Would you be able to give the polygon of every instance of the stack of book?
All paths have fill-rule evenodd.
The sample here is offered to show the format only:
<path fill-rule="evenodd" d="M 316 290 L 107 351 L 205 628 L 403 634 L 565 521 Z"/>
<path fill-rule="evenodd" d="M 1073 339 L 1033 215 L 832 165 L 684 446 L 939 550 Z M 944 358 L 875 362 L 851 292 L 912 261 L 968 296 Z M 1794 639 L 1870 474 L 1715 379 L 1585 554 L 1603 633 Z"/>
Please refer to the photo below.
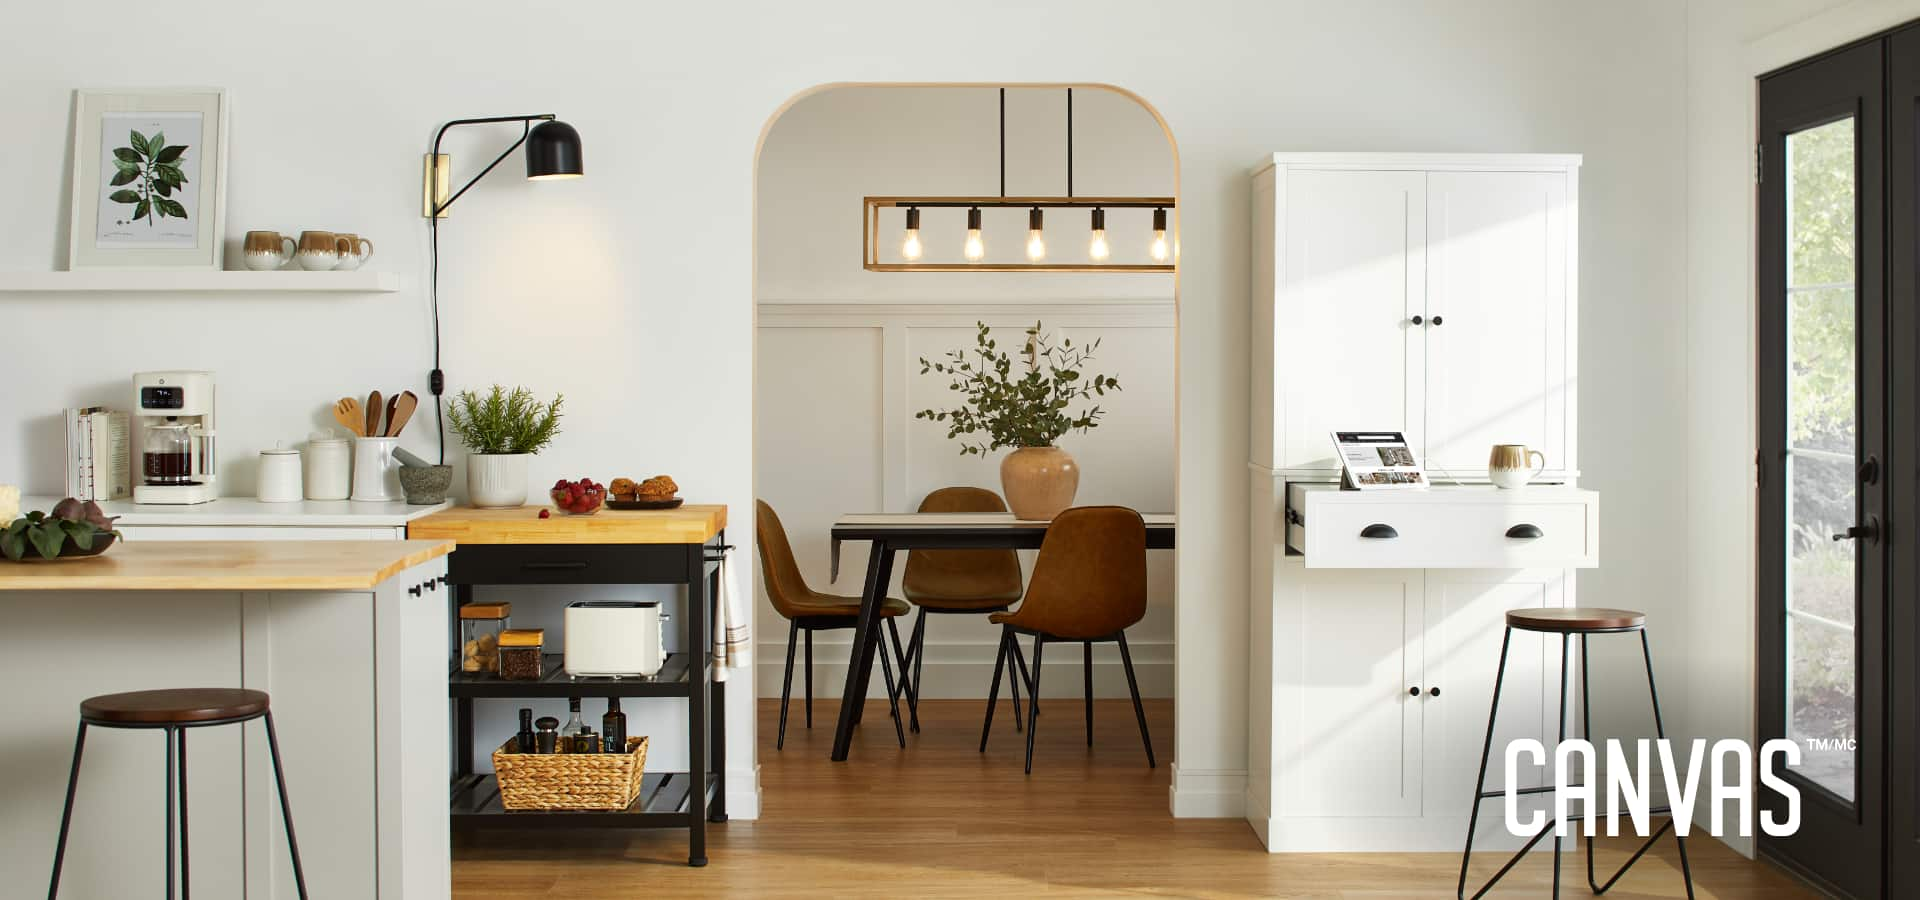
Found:
<path fill-rule="evenodd" d="M 130 443 L 129 415 L 125 412 L 108 410 L 102 407 L 70 408 L 65 411 L 66 435 L 66 495 L 82 500 L 106 500 L 125 499 L 131 492 Z"/>

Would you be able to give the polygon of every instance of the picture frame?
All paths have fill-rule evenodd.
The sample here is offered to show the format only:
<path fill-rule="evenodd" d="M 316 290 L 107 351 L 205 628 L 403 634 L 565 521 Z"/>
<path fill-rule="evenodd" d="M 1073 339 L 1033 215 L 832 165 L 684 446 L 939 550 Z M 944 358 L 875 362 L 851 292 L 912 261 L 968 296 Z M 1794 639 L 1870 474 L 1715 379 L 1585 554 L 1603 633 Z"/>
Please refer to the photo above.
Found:
<path fill-rule="evenodd" d="M 1342 466 L 1342 488 L 1350 490 L 1427 490 L 1429 482 L 1422 466 L 1403 433 L 1395 431 L 1335 431 L 1330 434 Z"/>
<path fill-rule="evenodd" d="M 223 267 L 229 95 L 221 88 L 174 88 L 170 89 L 84 89 L 75 91 L 68 266 L 69 270 L 120 268 L 187 268 L 219 271 Z"/>

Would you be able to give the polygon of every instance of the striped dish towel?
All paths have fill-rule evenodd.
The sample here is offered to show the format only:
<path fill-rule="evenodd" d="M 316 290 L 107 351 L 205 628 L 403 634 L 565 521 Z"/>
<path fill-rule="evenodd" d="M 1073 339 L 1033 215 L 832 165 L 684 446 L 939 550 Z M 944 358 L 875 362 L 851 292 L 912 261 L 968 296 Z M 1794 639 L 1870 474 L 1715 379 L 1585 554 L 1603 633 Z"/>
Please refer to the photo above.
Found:
<path fill-rule="evenodd" d="M 744 595 L 735 588 L 730 571 L 730 552 L 719 563 L 719 590 L 716 598 L 712 632 L 713 680 L 726 681 L 728 668 L 747 668 L 751 661 L 751 638 L 752 609 L 741 599 Z"/>

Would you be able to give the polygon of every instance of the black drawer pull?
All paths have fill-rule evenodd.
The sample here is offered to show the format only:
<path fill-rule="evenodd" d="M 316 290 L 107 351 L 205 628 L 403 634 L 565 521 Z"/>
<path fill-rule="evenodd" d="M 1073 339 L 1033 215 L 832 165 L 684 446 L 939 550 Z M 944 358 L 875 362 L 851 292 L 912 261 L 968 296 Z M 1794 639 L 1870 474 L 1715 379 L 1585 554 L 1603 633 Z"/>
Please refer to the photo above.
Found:
<path fill-rule="evenodd" d="M 1360 533 L 1360 537 L 1368 539 L 1393 539 L 1399 536 L 1397 530 L 1388 524 L 1376 523 L 1364 527 Z"/>
<path fill-rule="evenodd" d="M 585 561 L 561 561 L 559 562 L 531 562 L 522 564 L 523 569 L 532 570 L 579 570 L 588 568 L 589 563 Z"/>
<path fill-rule="evenodd" d="M 1544 536 L 1544 532 L 1538 526 L 1527 523 L 1523 523 L 1511 527 L 1505 533 L 1506 538 L 1519 539 L 1537 539 Z"/>

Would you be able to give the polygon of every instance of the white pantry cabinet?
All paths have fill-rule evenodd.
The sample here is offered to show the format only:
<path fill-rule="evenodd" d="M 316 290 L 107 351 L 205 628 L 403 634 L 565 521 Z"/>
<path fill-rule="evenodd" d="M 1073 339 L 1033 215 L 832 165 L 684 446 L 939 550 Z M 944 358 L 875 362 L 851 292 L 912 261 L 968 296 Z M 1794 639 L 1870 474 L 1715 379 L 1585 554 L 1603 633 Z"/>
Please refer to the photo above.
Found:
<path fill-rule="evenodd" d="M 1464 843 L 1508 610 L 1574 605 L 1576 570 L 1599 563 L 1599 496 L 1575 485 L 1577 155 L 1277 154 L 1254 175 L 1253 427 L 1249 458 L 1251 567 L 1248 817 L 1271 852 L 1457 851 Z M 1488 789 L 1504 785 L 1501 749 L 1513 738 L 1557 739 L 1560 643 L 1517 631 L 1510 645 Z M 1330 431 L 1403 430 L 1436 485 L 1428 491 L 1341 492 Z M 1508 492 L 1487 484 L 1488 451 L 1496 443 L 1522 443 L 1545 454 L 1548 466 L 1532 487 Z M 1498 802 L 1487 801 L 1476 847 L 1518 846 L 1501 828 Z M 1518 772 L 1523 787 L 1541 784 L 1542 771 Z"/>
<path fill-rule="evenodd" d="M 1523 443 L 1546 454 L 1544 481 L 1566 481 L 1579 474 L 1572 432 L 1575 417 L 1577 192 L 1579 157 L 1563 155 L 1280 154 L 1254 177 L 1254 382 L 1252 463 L 1292 477 L 1322 478 L 1339 470 L 1328 436 L 1331 431 L 1401 429 L 1439 481 L 1484 482 L 1489 447 L 1496 443 Z"/>

